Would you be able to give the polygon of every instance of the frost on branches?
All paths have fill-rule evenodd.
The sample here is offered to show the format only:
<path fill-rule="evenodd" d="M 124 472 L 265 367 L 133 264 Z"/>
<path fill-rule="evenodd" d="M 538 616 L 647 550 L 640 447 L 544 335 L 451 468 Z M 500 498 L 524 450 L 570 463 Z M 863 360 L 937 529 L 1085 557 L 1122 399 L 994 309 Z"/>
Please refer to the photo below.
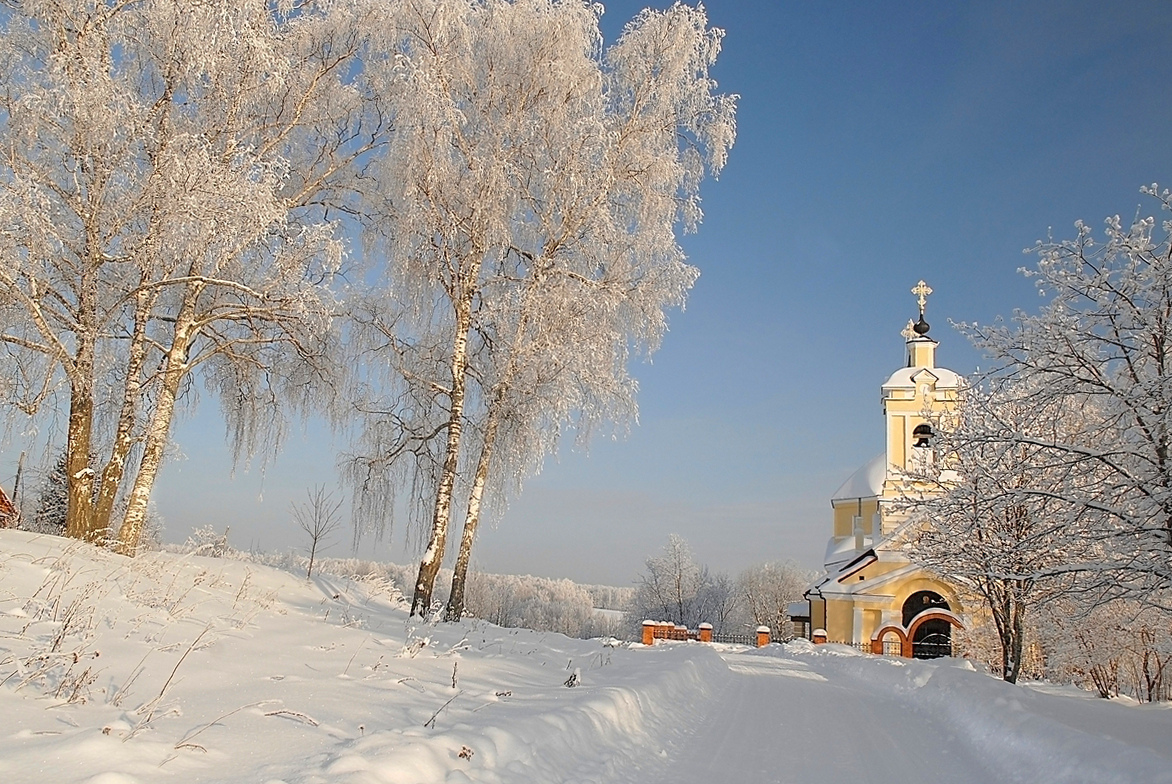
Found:
<path fill-rule="evenodd" d="M 193 6 L 150 0 L 128 3 L 65 0 L 59 3 L 13 3 L 0 18 L 0 69 L 6 76 L 0 111 L 0 341 L 10 373 L 1 381 L 3 398 L 31 415 L 52 416 L 60 397 L 67 407 L 68 534 L 97 541 L 116 528 L 120 550 L 134 553 L 177 409 L 192 396 L 196 377 L 222 404 L 236 456 L 279 443 L 286 410 L 302 408 L 327 385 L 335 298 L 330 285 L 343 257 L 327 207 L 347 205 L 348 179 L 388 132 L 357 84 L 363 10 L 361 4 L 277 5 L 256 0 L 213 0 Z M 126 508 L 120 527 L 112 517 L 121 502 Z"/>
<path fill-rule="evenodd" d="M 407 488 L 429 532 L 415 585 L 412 613 L 428 613 L 454 514 L 463 514 L 463 532 L 446 616 L 460 618 L 472 543 L 486 505 L 499 509 L 571 430 L 582 443 L 604 422 L 623 428 L 635 417 L 635 383 L 627 371 L 632 353 L 650 354 L 666 332 L 666 310 L 681 305 L 698 272 L 685 262 L 675 232 L 695 229 L 700 219 L 698 188 L 705 175 L 719 173 L 735 134 L 734 97 L 717 95 L 708 71 L 720 48 L 721 33 L 708 29 L 704 10 L 677 5 L 665 11 L 645 11 L 629 24 L 618 42 L 604 51 L 597 23 L 602 7 L 578 1 L 433 0 L 389 4 L 394 21 L 384 45 L 395 61 L 394 79 L 382 86 L 382 106 L 399 130 L 376 175 L 385 188 L 379 222 L 388 261 L 385 296 L 372 299 L 360 312 L 359 335 L 373 365 L 358 406 L 370 415 L 348 468 L 362 524 L 381 532 L 395 503 L 394 488 Z"/>
<path fill-rule="evenodd" d="M 1037 244 L 1038 268 L 1029 272 L 1049 302 L 1038 315 L 1017 314 L 1014 325 L 965 326 L 975 343 L 1000 363 L 990 376 L 1003 386 L 1017 390 L 1023 404 L 1042 412 L 1059 411 L 1071 423 L 1060 432 L 1039 435 L 1027 430 L 1006 435 L 1010 442 L 1043 454 L 1047 465 L 1061 468 L 1059 481 L 1040 473 L 1029 482 L 1029 494 L 1079 510 L 1070 532 L 1098 549 L 1098 557 L 1079 565 L 1087 582 L 1106 597 L 1127 594 L 1153 600 L 1172 583 L 1172 245 L 1169 240 L 1172 222 L 1144 216 L 1128 226 L 1116 215 L 1106 221 L 1104 237 L 1098 241 L 1090 228 L 1079 221 L 1075 239 Z M 1142 191 L 1157 201 L 1165 214 L 1172 206 L 1172 194 L 1153 185 Z"/>
<path fill-rule="evenodd" d="M 1025 615 L 1056 600 L 1083 616 L 1107 607 L 1121 614 L 1129 601 L 1167 613 L 1172 576 L 1172 248 L 1172 222 L 1145 216 L 1126 226 L 1117 215 L 1107 220 L 1103 239 L 1079 221 L 1075 239 L 1037 244 L 1038 268 L 1027 271 L 1048 301 L 1036 316 L 1018 312 L 1012 324 L 960 326 L 996 363 L 967 393 L 957 415 L 938 423 L 943 470 L 936 476 L 912 477 L 910 499 L 916 501 L 926 525 L 908 555 L 985 598 L 1003 647 L 1003 673 L 1011 681 L 1020 669 Z M 1166 213 L 1172 206 L 1172 194 L 1155 186 L 1143 189 Z"/>
<path fill-rule="evenodd" d="M 904 548 L 909 558 L 981 600 L 989 612 L 1000 646 L 1000 672 L 1006 681 L 1016 682 L 1022 670 L 1028 616 L 1073 586 L 1073 570 L 1087 565 L 1083 509 L 1059 496 L 1036 492 L 1040 487 L 1083 487 L 1088 477 L 1052 452 L 1029 441 L 1055 441 L 1065 438 L 1080 426 L 1081 420 L 1053 400 L 1035 394 L 1018 394 L 1026 385 L 1021 382 L 994 393 L 984 386 L 963 389 L 958 410 L 935 420 L 936 452 L 947 457 L 928 466 L 924 473 L 907 477 L 903 502 L 911 509 L 918 526 Z"/>

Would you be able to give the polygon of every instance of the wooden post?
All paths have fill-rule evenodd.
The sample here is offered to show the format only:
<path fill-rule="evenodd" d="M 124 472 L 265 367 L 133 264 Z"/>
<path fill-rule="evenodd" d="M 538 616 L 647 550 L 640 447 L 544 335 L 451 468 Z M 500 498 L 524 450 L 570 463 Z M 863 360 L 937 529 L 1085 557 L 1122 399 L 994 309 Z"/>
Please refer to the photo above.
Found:
<path fill-rule="evenodd" d="M 766 626 L 759 626 L 756 631 L 757 637 L 757 647 L 763 647 L 769 644 L 771 639 L 770 628 Z"/>
<path fill-rule="evenodd" d="M 642 644 L 649 646 L 654 644 L 654 631 L 657 624 L 655 621 L 647 620 L 642 621 Z"/>
<path fill-rule="evenodd" d="M 700 623 L 698 629 L 700 642 L 712 643 L 712 632 L 713 626 L 709 623 Z"/>

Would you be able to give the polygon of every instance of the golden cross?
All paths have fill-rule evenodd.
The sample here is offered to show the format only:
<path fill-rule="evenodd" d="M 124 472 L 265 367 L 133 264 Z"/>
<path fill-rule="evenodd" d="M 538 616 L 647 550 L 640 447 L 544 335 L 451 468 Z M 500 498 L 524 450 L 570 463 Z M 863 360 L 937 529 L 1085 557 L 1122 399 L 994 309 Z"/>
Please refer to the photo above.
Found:
<path fill-rule="evenodd" d="M 923 316 L 927 298 L 932 292 L 932 290 L 923 280 L 919 280 L 917 286 L 911 289 L 911 293 L 916 294 L 918 297 L 919 308 L 921 317 Z"/>
<path fill-rule="evenodd" d="M 917 334 L 914 330 L 914 322 L 909 319 L 906 327 L 901 331 L 901 335 L 907 340 L 911 340 L 917 337 Z"/>

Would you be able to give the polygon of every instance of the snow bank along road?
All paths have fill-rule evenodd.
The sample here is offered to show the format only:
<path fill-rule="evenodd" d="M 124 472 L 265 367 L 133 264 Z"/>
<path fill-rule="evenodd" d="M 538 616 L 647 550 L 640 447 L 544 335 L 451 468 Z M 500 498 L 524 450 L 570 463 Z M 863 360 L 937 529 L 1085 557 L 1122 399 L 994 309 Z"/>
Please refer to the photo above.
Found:
<path fill-rule="evenodd" d="M 318 576 L 311 580 L 250 562 L 155 553 L 129 560 L 79 543 L 13 531 L 0 533 L 0 784 L 119 784 L 225 782 L 268 784 L 362 784 L 659 782 L 899 782 L 1068 782 L 1172 784 L 1172 709 L 1098 700 L 1074 690 L 1006 685 L 959 662 L 913 662 L 864 656 L 846 648 L 798 643 L 755 650 L 688 643 L 659 644 L 650 648 L 495 627 L 479 621 L 427 625 L 410 618 L 394 588 L 373 578 Z"/>

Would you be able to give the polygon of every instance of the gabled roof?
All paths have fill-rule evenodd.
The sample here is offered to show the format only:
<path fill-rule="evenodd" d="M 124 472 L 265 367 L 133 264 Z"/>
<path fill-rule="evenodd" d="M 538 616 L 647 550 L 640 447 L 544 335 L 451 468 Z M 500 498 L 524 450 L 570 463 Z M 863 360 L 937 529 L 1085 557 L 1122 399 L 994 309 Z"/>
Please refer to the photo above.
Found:
<path fill-rule="evenodd" d="M 935 386 L 939 388 L 958 389 L 961 382 L 961 377 L 953 371 L 946 368 L 938 367 L 929 368 L 919 367 L 904 367 L 894 372 L 883 385 L 882 389 L 899 388 L 915 388 L 918 382 L 922 381 L 935 380 Z"/>

